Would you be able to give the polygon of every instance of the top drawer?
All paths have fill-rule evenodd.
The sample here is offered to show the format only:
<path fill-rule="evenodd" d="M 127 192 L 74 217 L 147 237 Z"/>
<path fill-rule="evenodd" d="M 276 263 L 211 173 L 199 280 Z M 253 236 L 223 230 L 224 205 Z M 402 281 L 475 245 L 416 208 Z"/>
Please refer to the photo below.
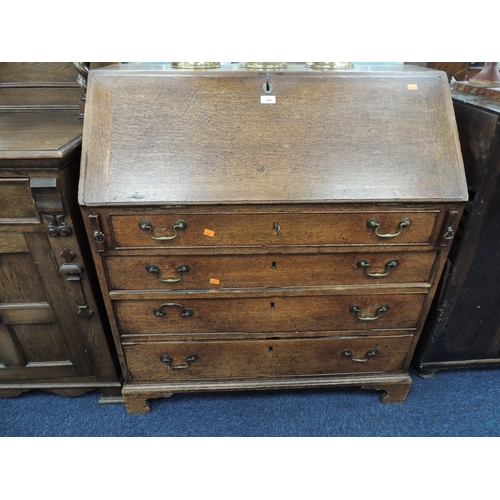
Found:
<path fill-rule="evenodd" d="M 210 214 L 198 213 L 194 211 L 162 214 L 145 212 L 140 215 L 110 215 L 116 248 L 141 247 L 167 248 L 171 247 L 246 246 L 333 245 L 429 244 L 432 236 L 439 210 L 405 211 L 373 211 L 322 213 L 261 213 L 253 214 L 231 213 Z"/>

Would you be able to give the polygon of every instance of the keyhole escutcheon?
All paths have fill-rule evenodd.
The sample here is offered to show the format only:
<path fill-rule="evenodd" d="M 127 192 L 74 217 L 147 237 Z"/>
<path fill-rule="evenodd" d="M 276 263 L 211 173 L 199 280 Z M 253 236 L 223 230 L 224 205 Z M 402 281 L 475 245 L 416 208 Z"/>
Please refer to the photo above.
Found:
<path fill-rule="evenodd" d="M 270 94 L 272 93 L 274 89 L 273 85 L 269 82 L 269 78 L 267 75 L 266 81 L 263 85 L 262 88 L 264 93 L 266 94 Z"/>

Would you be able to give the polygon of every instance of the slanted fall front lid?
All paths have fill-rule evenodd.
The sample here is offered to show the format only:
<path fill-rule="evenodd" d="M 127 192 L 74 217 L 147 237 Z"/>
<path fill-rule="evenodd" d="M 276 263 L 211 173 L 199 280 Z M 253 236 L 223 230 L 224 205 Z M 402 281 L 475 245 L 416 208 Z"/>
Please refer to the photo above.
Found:
<path fill-rule="evenodd" d="M 90 73 L 85 119 L 79 201 L 84 205 L 138 205 L 299 202 L 303 203 L 396 201 L 463 201 L 467 199 L 467 189 L 448 82 L 443 72 L 399 66 L 391 69 L 370 67 L 336 72 L 322 72 L 295 66 L 281 72 L 216 70 L 200 72 L 136 66 L 129 69 L 102 69 Z"/>

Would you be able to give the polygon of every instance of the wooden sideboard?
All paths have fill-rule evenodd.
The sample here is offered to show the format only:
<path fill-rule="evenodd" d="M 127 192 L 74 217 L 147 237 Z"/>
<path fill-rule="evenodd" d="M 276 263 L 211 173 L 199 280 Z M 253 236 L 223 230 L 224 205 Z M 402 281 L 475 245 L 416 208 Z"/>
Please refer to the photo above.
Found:
<path fill-rule="evenodd" d="M 450 368 L 500 366 L 500 217 L 500 103 L 483 97 L 464 92 L 452 91 L 453 100 L 464 160 L 470 198 L 462 218 L 459 231 L 447 263 L 440 287 L 427 321 L 413 362 L 422 376 L 430 376 L 438 370 Z"/>
<path fill-rule="evenodd" d="M 122 65 L 89 72 L 79 198 L 125 381 L 123 393 L 128 412 L 148 412 L 148 399 L 186 391 L 298 388 L 353 385 L 385 391 L 384 402 L 404 401 L 411 384 L 408 368 L 461 215 L 467 192 L 448 82 L 443 72 L 411 67 L 365 67 L 324 72 L 293 64 L 280 71 L 245 70 L 235 63 L 213 70 L 175 70 L 166 65 Z"/>
<path fill-rule="evenodd" d="M 42 389 L 65 395 L 77 395 L 99 388 L 102 394 L 101 402 L 121 401 L 121 378 L 110 339 L 109 327 L 99 290 L 77 200 L 77 191 L 83 122 L 78 120 L 78 100 L 82 90 L 69 76 L 77 74 L 71 63 L 1 63 L 0 68 L 0 377 L 0 396 L 16 396 L 31 389 Z"/>

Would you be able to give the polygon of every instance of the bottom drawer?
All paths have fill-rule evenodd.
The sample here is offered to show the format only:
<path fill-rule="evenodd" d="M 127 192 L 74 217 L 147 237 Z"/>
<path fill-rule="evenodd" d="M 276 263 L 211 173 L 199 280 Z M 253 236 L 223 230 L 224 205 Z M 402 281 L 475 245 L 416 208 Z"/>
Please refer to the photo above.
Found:
<path fill-rule="evenodd" d="M 176 379 L 200 379 L 254 377 L 267 377 L 387 372 L 396 372 L 404 370 L 404 364 L 413 336 L 365 337 L 344 337 L 313 339 L 260 340 L 252 341 L 157 342 L 125 344 L 124 349 L 127 363 L 132 382 L 153 382 Z"/>

